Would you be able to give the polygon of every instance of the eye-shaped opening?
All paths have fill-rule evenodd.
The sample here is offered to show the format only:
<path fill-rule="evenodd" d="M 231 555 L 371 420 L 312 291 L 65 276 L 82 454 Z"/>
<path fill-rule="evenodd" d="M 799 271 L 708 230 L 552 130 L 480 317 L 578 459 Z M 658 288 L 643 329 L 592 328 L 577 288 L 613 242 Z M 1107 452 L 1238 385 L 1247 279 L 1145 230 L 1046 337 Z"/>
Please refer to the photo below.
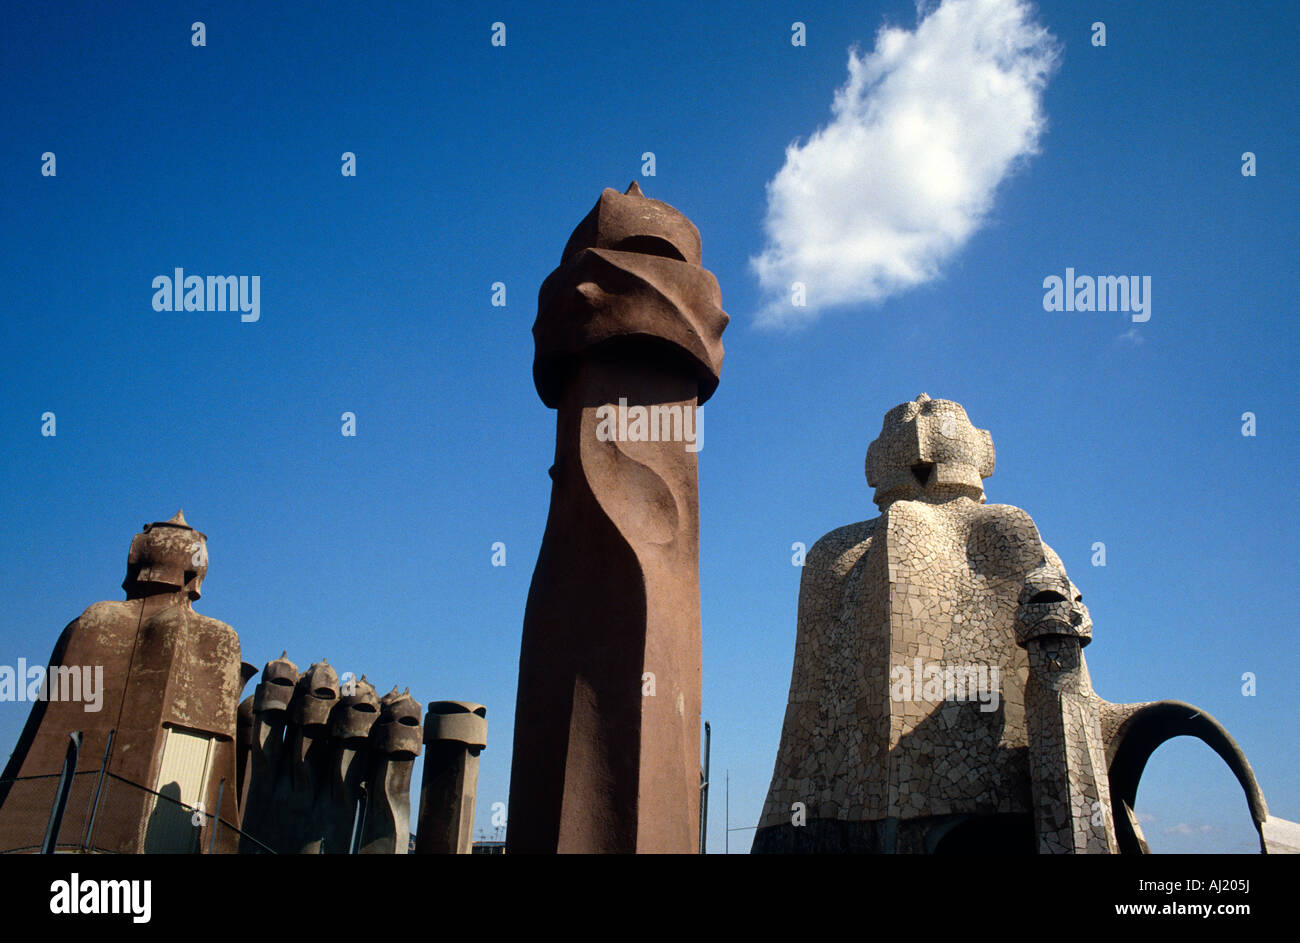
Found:
<path fill-rule="evenodd" d="M 1075 596 L 1075 600 L 1073 600 L 1077 603 L 1082 603 L 1083 599 L 1082 595 L 1080 594 L 1079 594 Z"/>
<path fill-rule="evenodd" d="M 1037 593 L 1027 601 L 1031 604 L 1041 604 L 1067 602 L 1067 598 L 1059 592 L 1052 590 L 1044 590 Z"/>
<path fill-rule="evenodd" d="M 313 696 L 325 700 L 333 700 L 336 696 L 335 692 L 330 688 L 321 686 L 323 687 L 318 687 L 313 690 Z"/>
<path fill-rule="evenodd" d="M 910 470 L 918 482 L 922 485 L 927 485 L 935 469 L 935 464 L 930 462 L 920 462 L 910 466 Z"/>
<path fill-rule="evenodd" d="M 294 687 L 294 682 L 284 677 L 275 677 L 270 680 L 272 684 L 285 687 Z"/>
<path fill-rule="evenodd" d="M 402 725 L 414 727 L 419 725 L 418 719 L 410 715 L 405 715 L 397 718 L 398 723 L 402 724 Z"/>
<path fill-rule="evenodd" d="M 620 240 L 611 247 L 615 250 L 660 256 L 685 262 L 685 257 L 672 243 L 661 237 L 649 235 L 633 235 Z"/>
<path fill-rule="evenodd" d="M 359 702 L 351 705 L 351 709 L 356 711 L 366 713 L 376 713 L 376 709 L 373 705 L 366 702 Z"/>

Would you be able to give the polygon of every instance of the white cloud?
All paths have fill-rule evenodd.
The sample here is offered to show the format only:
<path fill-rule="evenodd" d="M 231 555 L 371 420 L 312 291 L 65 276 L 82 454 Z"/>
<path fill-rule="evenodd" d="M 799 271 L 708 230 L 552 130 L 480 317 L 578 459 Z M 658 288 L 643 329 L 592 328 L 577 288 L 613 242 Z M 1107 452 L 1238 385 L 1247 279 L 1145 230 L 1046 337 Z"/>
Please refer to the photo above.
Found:
<path fill-rule="evenodd" d="M 1165 829 L 1165 833 L 1183 835 L 1202 834 L 1207 833 L 1213 830 L 1213 826 L 1209 825 L 1205 825 L 1193 826 L 1187 823 L 1183 822 Z"/>
<path fill-rule="evenodd" d="M 758 322 L 773 327 L 812 321 L 825 306 L 877 301 L 938 277 L 942 263 L 962 247 L 988 214 L 997 185 L 1026 157 L 1036 152 L 1046 121 L 1042 105 L 1043 90 L 1059 59 L 1055 37 L 1032 21 L 1033 11 L 1024 0 L 946 0 L 922 18 L 915 30 L 881 28 L 872 53 L 849 52 L 848 81 L 833 97 L 833 120 L 802 144 L 787 147 L 785 164 L 767 186 L 766 248 L 751 260 L 765 295 Z M 793 282 L 806 285 L 806 306 L 791 304 Z"/>

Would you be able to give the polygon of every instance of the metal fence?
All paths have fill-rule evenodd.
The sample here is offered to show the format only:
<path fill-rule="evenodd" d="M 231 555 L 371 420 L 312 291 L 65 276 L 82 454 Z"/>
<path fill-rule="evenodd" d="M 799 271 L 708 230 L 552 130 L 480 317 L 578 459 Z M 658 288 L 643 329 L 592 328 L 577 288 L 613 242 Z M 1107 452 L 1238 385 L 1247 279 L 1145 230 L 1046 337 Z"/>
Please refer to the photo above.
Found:
<path fill-rule="evenodd" d="M 182 802 L 173 796 L 147 788 L 106 771 L 92 770 L 73 774 L 66 803 L 53 845 L 55 853 L 112 853 L 140 848 L 146 853 L 196 854 L 235 853 L 242 848 L 261 853 L 275 853 L 270 847 L 225 820 Z M 40 852 L 58 795 L 60 774 L 51 774 L 0 780 L 0 814 L 4 827 L 0 829 L 0 854 Z"/>

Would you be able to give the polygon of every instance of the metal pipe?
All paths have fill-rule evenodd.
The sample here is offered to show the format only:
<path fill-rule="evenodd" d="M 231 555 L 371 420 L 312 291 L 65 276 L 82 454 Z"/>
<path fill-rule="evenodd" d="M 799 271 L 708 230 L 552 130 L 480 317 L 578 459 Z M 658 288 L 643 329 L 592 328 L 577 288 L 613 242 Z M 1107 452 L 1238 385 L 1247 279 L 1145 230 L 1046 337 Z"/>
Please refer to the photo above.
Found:
<path fill-rule="evenodd" d="M 705 741 L 703 777 L 702 776 L 700 803 L 700 829 L 699 854 L 706 854 L 707 832 L 707 823 L 711 732 L 709 721 L 705 721 L 704 725 Z"/>
<path fill-rule="evenodd" d="M 94 793 L 91 808 L 82 842 L 82 849 L 88 851 L 91 847 L 90 843 L 93 836 L 95 819 L 98 811 L 103 784 L 112 749 L 115 730 L 109 730 L 104 755 Z"/>
<path fill-rule="evenodd" d="M 41 854 L 54 854 L 57 838 L 78 762 L 82 736 L 81 731 L 74 731 L 69 734 L 70 741 L 65 756 L 65 760 L 58 784 L 55 798 L 42 846 Z"/>
<path fill-rule="evenodd" d="M 211 817 L 211 831 L 209 847 L 209 854 L 215 853 L 215 847 L 217 835 L 220 824 L 220 810 L 224 791 L 225 779 L 224 777 L 220 780 L 217 798 L 217 804 L 215 810 L 215 814 Z"/>
<path fill-rule="evenodd" d="M 367 791 L 366 784 L 362 783 L 359 788 L 353 831 L 347 854 L 353 855 L 358 854 L 361 842 L 362 830 L 364 826 Z"/>

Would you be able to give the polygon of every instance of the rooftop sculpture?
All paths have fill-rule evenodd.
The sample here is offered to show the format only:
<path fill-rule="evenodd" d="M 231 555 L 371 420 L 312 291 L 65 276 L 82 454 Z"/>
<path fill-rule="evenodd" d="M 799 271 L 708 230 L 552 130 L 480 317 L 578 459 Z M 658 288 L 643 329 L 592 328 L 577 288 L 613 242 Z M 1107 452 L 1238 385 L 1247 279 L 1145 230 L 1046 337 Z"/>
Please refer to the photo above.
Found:
<path fill-rule="evenodd" d="M 104 692 L 99 711 L 88 712 L 76 701 L 43 701 L 35 704 L 2 779 L 23 778 L 0 787 L 0 849 L 39 846 L 45 821 L 29 814 L 33 806 L 49 809 L 49 799 L 23 795 L 48 789 L 48 784 L 33 777 L 61 772 L 70 731 L 82 731 L 79 771 L 105 770 L 114 777 L 155 790 L 167 798 L 159 799 L 143 789 L 118 789 L 96 823 L 96 847 L 110 852 L 189 851 L 193 842 L 189 808 L 198 806 L 236 823 L 236 705 L 244 681 L 238 636 L 230 626 L 193 611 L 208 567 L 206 536 L 189 526 L 180 510 L 170 520 L 146 524 L 131 542 L 123 587 L 127 599 L 94 603 L 64 629 L 49 660 L 52 667 L 103 666 Z M 221 836 L 217 850 L 233 851 L 233 833 Z M 195 757 L 205 758 L 207 777 L 194 775 Z"/>
<path fill-rule="evenodd" d="M 324 658 L 303 673 L 285 654 L 267 663 L 253 695 L 238 704 L 239 691 L 257 670 L 241 661 L 238 637 L 231 627 L 193 612 L 207 568 L 206 536 L 190 527 L 180 512 L 168 521 L 147 524 L 131 543 L 125 580 L 126 602 L 97 602 L 66 627 L 49 661 L 53 671 L 94 666 L 102 684 L 92 709 L 78 699 L 38 699 L 0 782 L 0 852 L 41 850 L 48 826 L 52 847 L 116 852 L 325 853 L 406 854 L 411 843 L 411 771 L 424 741 L 419 702 L 397 687 L 381 698 L 366 678 L 341 680 Z M 486 745 L 486 708 L 466 702 L 439 702 L 430 709 L 435 760 L 428 765 L 418 828 L 428 835 L 421 852 L 470 853 L 478 754 Z M 65 782 L 59 775 L 64 768 L 79 775 Z M 68 749 L 74 731 L 81 749 Z"/>
<path fill-rule="evenodd" d="M 1198 736 L 1224 758 L 1242 786 L 1264 849 L 1295 841 L 1286 824 L 1271 819 L 1246 757 L 1220 724 L 1203 711 L 1177 701 L 1109 704 L 1093 692 L 1082 650 L 1092 639 L 1092 622 L 1059 557 L 1042 540 L 1029 514 L 1009 505 L 986 505 L 982 481 L 994 472 L 994 448 L 989 432 L 974 428 L 960 404 L 922 395 L 889 411 L 866 456 L 866 475 L 881 516 L 831 531 L 808 551 L 800 591 L 795 659 L 781 742 L 753 851 L 1136 853 L 1148 850 L 1134 812 L 1138 780 L 1151 753 L 1170 736 Z"/>
<path fill-rule="evenodd" d="M 544 281 L 539 294 L 534 379 L 543 402 L 558 411 L 549 516 L 525 611 L 515 723 L 507 849 L 512 852 L 692 852 L 698 848 L 699 741 L 701 658 L 698 570 L 697 409 L 717 388 L 726 315 L 721 309 L 718 282 L 701 264 L 700 236 L 690 221 L 668 204 L 646 198 L 634 182 L 623 195 L 609 188 L 571 235 L 558 268 Z"/>

